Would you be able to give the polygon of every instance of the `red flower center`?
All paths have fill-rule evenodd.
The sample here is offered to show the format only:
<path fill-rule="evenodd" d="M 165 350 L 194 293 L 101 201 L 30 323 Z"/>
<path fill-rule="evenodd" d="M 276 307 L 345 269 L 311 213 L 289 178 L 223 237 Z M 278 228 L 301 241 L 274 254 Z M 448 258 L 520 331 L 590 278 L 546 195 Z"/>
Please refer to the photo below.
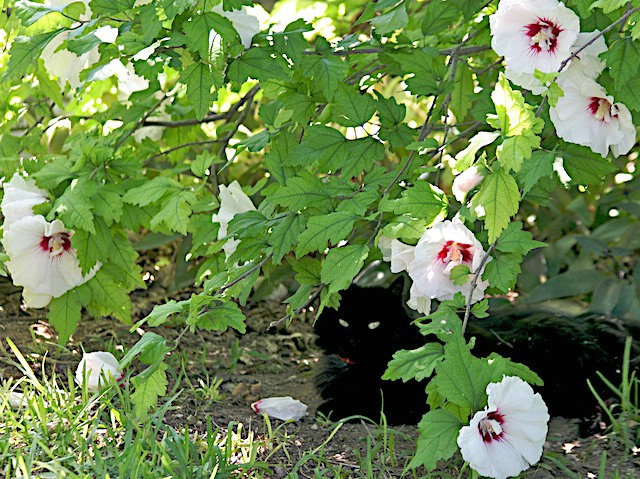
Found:
<path fill-rule="evenodd" d="M 617 118 L 617 108 L 612 105 L 609 101 L 603 98 L 591 97 L 588 107 L 588 110 L 594 117 L 602 122 L 609 122 L 613 118 Z"/>
<path fill-rule="evenodd" d="M 473 258 L 473 254 L 471 250 L 472 246 L 471 244 L 459 243 L 452 241 L 447 241 L 436 257 L 446 264 L 453 262 L 460 264 L 465 263 L 471 263 Z"/>
<path fill-rule="evenodd" d="M 487 416 L 480 421 L 478 425 L 478 430 L 481 435 L 484 442 L 491 442 L 495 440 L 500 440 L 504 432 L 502 426 L 504 419 L 500 413 L 496 412 L 489 412 Z"/>
<path fill-rule="evenodd" d="M 538 22 L 529 24 L 524 27 L 525 33 L 530 39 L 530 50 L 535 53 L 546 52 L 554 52 L 557 46 L 557 39 L 559 34 L 564 30 L 551 20 L 540 18 L 538 16 Z"/>
<path fill-rule="evenodd" d="M 40 245 L 41 250 L 50 254 L 53 256 L 56 256 L 68 251 L 71 249 L 71 244 L 70 237 L 69 233 L 64 232 L 60 233 L 57 233 L 51 236 L 43 236 Z"/>

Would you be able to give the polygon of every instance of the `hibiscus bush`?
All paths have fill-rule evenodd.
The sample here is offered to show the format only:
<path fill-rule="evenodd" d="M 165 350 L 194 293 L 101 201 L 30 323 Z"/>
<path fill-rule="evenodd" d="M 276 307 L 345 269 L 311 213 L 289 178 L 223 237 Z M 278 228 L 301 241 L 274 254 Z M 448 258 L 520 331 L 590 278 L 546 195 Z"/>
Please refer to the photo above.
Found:
<path fill-rule="evenodd" d="M 25 307 L 45 308 L 62 344 L 68 341 L 84 314 L 132 323 L 130 294 L 154 279 L 139 267 L 139 252 L 162 244 L 172 247 L 173 289 L 192 287 L 190 299 L 160 304 L 134 327 L 158 326 L 175 317 L 192 329 L 246 331 L 241 305 L 284 284 L 290 319 L 313 304 L 318 315 L 339 305 L 340 295 L 369 264 L 387 261 L 393 273 L 406 272 L 412 283 L 407 305 L 427 317 L 418 322 L 426 342 L 419 350 L 397 352 L 385 378 L 424 381 L 430 410 L 423 418 L 413 466 L 433 467 L 459 450 L 475 471 L 496 478 L 516 474 L 540 459 L 548 415 L 541 398 L 525 383 L 541 384 L 534 371 L 496 355 L 477 359 L 464 333 L 468 317 L 488 315 L 488 298 L 526 297 L 531 302 L 576 296 L 598 312 L 631 317 L 638 308 L 634 275 L 637 229 L 635 118 L 640 110 L 639 5 L 619 0 L 529 1 L 281 0 L 266 9 L 250 0 L 86 0 L 4 1 L 0 22 L 0 111 L 0 173 L 4 179 L 3 265 L 15 284 L 22 287 Z M 136 412 L 142 417 L 166 391 L 164 356 L 173 346 L 156 333 L 146 333 L 119 365 L 121 369 L 137 357 L 149 367 L 132 379 Z"/>

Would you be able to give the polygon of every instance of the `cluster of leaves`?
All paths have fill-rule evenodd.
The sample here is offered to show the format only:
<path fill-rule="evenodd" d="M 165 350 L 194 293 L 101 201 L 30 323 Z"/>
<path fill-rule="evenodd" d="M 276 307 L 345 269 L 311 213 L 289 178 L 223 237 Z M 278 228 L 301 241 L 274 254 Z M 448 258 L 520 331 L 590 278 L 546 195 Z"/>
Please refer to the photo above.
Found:
<path fill-rule="evenodd" d="M 530 214 L 543 215 L 551 194 L 564 188 L 554 170 L 555 159 L 561 157 L 571 184 L 605 188 L 617 166 L 586 148 L 566 144 L 556 137 L 541 98 L 515 91 L 500 72 L 500 61 L 490 49 L 488 19 L 498 2 L 455 0 L 424 2 L 397 0 L 328 2 L 325 14 L 335 30 L 320 33 L 318 25 L 295 18 L 255 35 L 252 48 L 244 49 L 232 22 L 211 10 L 217 2 L 192 0 L 147 2 L 94 0 L 53 7 L 25 0 L 4 1 L 1 21 L 0 89 L 8 94 L 0 106 L 0 171 L 5 178 L 23 169 L 50 193 L 51 205 L 37 212 L 60 219 L 74 232 L 72 243 L 84 272 L 100 261 L 102 267 L 93 279 L 51 302 L 49 317 L 64 343 L 74 331 L 84 308 L 91 316 L 112 316 L 131 323 L 130 291 L 145 287 L 137 260 L 140 249 L 165 241 L 176 246 L 177 284 L 199 286 L 190 299 L 164 303 L 138 324 L 159 325 L 177 315 L 191 328 L 245 331 L 241 305 L 261 285 L 286 281 L 295 293 L 286 299 L 292 315 L 319 299 L 320 309 L 338 306 L 340 294 L 366 266 L 382 257 L 375 243 L 381 234 L 412 244 L 436 221 L 459 214 L 493 253 L 483 276 L 495 295 L 514 290 L 526 253 L 543 245 L 522 228 Z M 432 465 L 456 451 L 450 434 L 483 405 L 485 385 L 508 372 L 536 383 L 536 375 L 502 358 L 474 359 L 455 311 L 465 308 L 465 297 L 443 303 L 422 331 L 439 339 L 416 351 L 398 353 L 388 378 L 423 379 L 436 372 L 427 389 L 432 410 L 423 420 L 416 464 Z M 634 84 L 638 79 L 637 12 L 620 29 L 608 33 L 607 71 L 602 82 L 636 114 L 640 108 Z M 125 362 L 137 355 L 150 367 L 134 379 L 136 408 L 141 416 L 166 390 L 166 376 L 160 360 L 170 347 L 156 335 L 144 337 Z M 241 240 L 235 252 L 226 258 L 210 215 L 218 210 L 217 187 L 238 178 L 258 209 L 234 216 L 226 237 Z M 97 49 L 100 58 L 80 73 L 81 87 L 75 90 L 49 74 L 40 55 L 47 44 L 64 32 L 61 48 L 80 55 Z M 578 0 L 566 3 L 580 14 L 584 30 L 607 27 L 621 16 L 627 2 Z M 489 172 L 479 188 L 463 206 L 449 196 L 453 171 L 460 171 L 479 163 Z M 147 89 L 122 96 L 117 78 L 101 79 L 116 59 L 148 82 Z M 576 245 L 611 252 L 607 237 L 560 242 L 550 250 L 559 257 Z M 621 228 L 629 235 L 636 226 L 637 204 L 632 197 Z M 564 296 L 597 292 L 612 276 L 607 274 Z M 115 43 L 104 43 L 94 32 L 104 25 L 119 29 Z M 451 387 L 468 369 L 479 372 L 467 386 Z M 225 11 L 252 4 L 249 0 L 222 0 Z M 159 141 L 143 137 L 153 128 L 162 128 Z M 455 281 L 473 281 L 473 274 L 460 274 Z M 551 273 L 561 273 L 563 265 L 559 260 Z M 589 210 L 582 202 L 571 211 Z M 91 20 L 79 20 L 91 8 Z M 150 48 L 147 60 L 137 54 Z M 482 316 L 485 302 L 473 312 Z M 445 318 L 446 331 L 435 323 Z M 630 244 L 620 257 L 637 247 Z M 220 38 L 211 42 L 212 29 Z"/>

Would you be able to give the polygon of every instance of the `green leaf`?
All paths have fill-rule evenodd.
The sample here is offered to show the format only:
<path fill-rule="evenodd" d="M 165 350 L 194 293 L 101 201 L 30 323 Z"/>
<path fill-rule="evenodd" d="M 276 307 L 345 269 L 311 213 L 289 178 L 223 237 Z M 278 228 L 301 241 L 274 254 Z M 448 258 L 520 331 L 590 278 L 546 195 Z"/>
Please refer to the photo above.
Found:
<path fill-rule="evenodd" d="M 543 120 L 535 117 L 535 113 L 532 106 L 526 103 L 521 92 L 512 89 L 504 73 L 500 73 L 499 80 L 491 96 L 496 109 L 496 115 L 487 115 L 487 122 L 492 126 L 501 130 L 504 136 L 511 136 L 522 135 L 526 131 L 533 133 L 540 133 L 544 124 Z"/>
<path fill-rule="evenodd" d="M 553 172 L 553 166 L 555 158 L 554 152 L 538 150 L 534 152 L 528 160 L 523 163 L 521 168 L 517 173 L 517 178 L 522 185 L 523 189 L 523 194 L 526 195 L 537 183 L 541 178 L 550 176 Z"/>
<path fill-rule="evenodd" d="M 472 105 L 472 99 L 474 88 L 474 82 L 472 72 L 464 63 L 458 63 L 453 88 L 451 95 L 450 109 L 455 115 L 457 120 L 460 122 L 465 118 Z M 444 5 L 439 2 L 435 2 L 430 5 Z M 457 13 L 453 12 L 457 17 Z"/>
<path fill-rule="evenodd" d="M 530 251 L 534 249 L 546 246 L 546 243 L 533 240 L 530 232 L 524 231 L 522 230 L 523 222 L 511 222 L 508 226 L 500 235 L 496 248 L 499 251 L 510 253 L 513 252 L 525 255 Z"/>
<path fill-rule="evenodd" d="M 291 251 L 298 241 L 298 237 L 305 230 L 305 220 L 303 216 L 298 214 L 293 214 L 286 217 L 275 226 L 273 227 L 270 235 L 268 241 L 273 248 L 273 260 L 274 264 L 278 264 L 282 259 L 284 255 Z"/>
<path fill-rule="evenodd" d="M 124 202 L 137 205 L 143 207 L 156 202 L 166 194 L 182 189 L 182 186 L 176 181 L 170 178 L 162 176 L 159 176 L 151 180 L 144 182 L 141 186 L 130 189 L 122 198 Z"/>
<path fill-rule="evenodd" d="M 478 133 L 469 140 L 468 146 L 457 154 L 455 158 L 456 159 L 455 170 L 458 172 L 462 172 L 471 166 L 475 161 L 477 152 L 482 148 L 494 142 L 494 141 L 501 136 L 499 132 L 483 132 Z"/>
<path fill-rule="evenodd" d="M 7 82 L 20 78 L 37 65 L 36 59 L 41 55 L 42 51 L 46 46 L 61 30 L 58 30 L 33 36 L 20 36 L 15 39 L 11 45 L 9 61 L 3 74 L 0 81 Z"/>
<path fill-rule="evenodd" d="M 501 254 L 493 255 L 492 260 L 486 264 L 482 277 L 485 280 L 489 281 L 490 286 L 496 288 L 505 293 L 512 289 L 515 285 L 518 275 L 521 271 L 522 254 L 518 253 Z"/>
<path fill-rule="evenodd" d="M 229 66 L 228 75 L 233 81 L 239 84 L 243 83 L 249 78 L 253 78 L 263 82 L 268 82 L 269 80 L 284 81 L 288 81 L 292 79 L 292 74 L 287 62 L 281 55 L 276 54 L 272 56 L 270 50 L 266 48 L 251 48 Z"/>
<path fill-rule="evenodd" d="M 161 363 L 152 374 L 142 379 L 137 376 L 132 378 L 131 381 L 135 389 L 130 398 L 133 405 L 136 417 L 141 418 L 145 417 L 150 409 L 157 407 L 158 399 L 166 394 L 167 390 L 168 381 L 166 377 L 166 372 L 167 366 Z"/>
<path fill-rule="evenodd" d="M 55 202 L 52 211 L 56 213 L 64 223 L 67 228 L 72 229 L 76 228 L 84 230 L 94 234 L 96 233 L 94 224 L 93 205 L 91 198 L 98 188 L 96 184 L 87 180 L 82 179 L 80 180 L 75 180 Z"/>
<path fill-rule="evenodd" d="M 159 212 L 151 219 L 150 226 L 153 231 L 162 225 L 171 230 L 186 235 L 189 224 L 190 216 L 192 212 L 191 205 L 196 199 L 195 194 L 191 191 L 187 190 L 175 193 L 167 198 L 163 202 Z"/>
<path fill-rule="evenodd" d="M 401 379 L 405 382 L 412 379 L 420 381 L 430 376 L 433 372 L 437 363 L 442 359 L 444 353 L 442 344 L 437 343 L 427 343 L 419 348 L 412 350 L 401 350 L 394 353 L 393 358 L 389 363 L 387 369 L 382 378 L 394 380 Z"/>
<path fill-rule="evenodd" d="M 626 37 L 615 42 L 611 45 L 607 51 L 602 54 L 602 58 L 605 60 L 611 76 L 615 81 L 617 89 L 636 76 L 640 65 L 640 46 L 630 38 Z M 595 2 L 592 6 L 596 4 L 602 2 Z"/>
<path fill-rule="evenodd" d="M 181 72 L 180 79 L 187 87 L 187 96 L 193 105 L 196 116 L 198 120 L 202 120 L 208 112 L 213 102 L 217 97 L 217 93 L 211 91 L 214 86 L 217 88 L 222 85 L 222 75 L 209 64 L 198 62 L 190 65 Z"/>
<path fill-rule="evenodd" d="M 616 100 L 621 102 L 631 110 L 638 112 L 640 112 L 640 75 L 634 75 L 632 78 L 625 82 L 616 84 Z M 636 25 L 640 30 L 640 21 Z"/>
<path fill-rule="evenodd" d="M 393 60 L 399 62 L 402 70 L 407 74 L 412 74 L 413 76 L 405 80 L 405 81 L 411 92 L 415 95 L 429 96 L 435 94 L 438 90 L 438 82 L 434 74 L 434 60 L 439 57 L 439 52 L 433 48 L 425 48 L 421 49 L 414 49 L 409 53 L 397 53 L 393 55 Z"/>
<path fill-rule="evenodd" d="M 290 260 L 293 270 L 296 271 L 295 280 L 302 284 L 314 285 L 320 282 L 322 268 L 322 264 L 319 259 L 307 257 L 296 260 Z"/>
<path fill-rule="evenodd" d="M 388 12 L 373 18 L 370 23 L 375 29 L 377 34 L 384 35 L 407 27 L 409 19 L 404 2 L 401 2 L 399 5 Z"/>
<path fill-rule="evenodd" d="M 432 470 L 436 468 L 438 461 L 451 458 L 458 449 L 456 440 L 463 425 L 461 420 L 452 413 L 444 409 L 439 409 L 431 411 L 424 415 L 418 426 L 419 435 L 414 456 L 409 464 L 409 468 L 416 468 L 423 465 L 427 470 Z"/>
<path fill-rule="evenodd" d="M 365 92 L 361 92 L 357 90 L 352 86 L 343 83 L 339 83 L 334 98 L 334 103 L 333 112 L 337 123 L 346 127 L 354 127 L 362 125 L 368 122 L 372 117 L 376 110 L 376 103 L 372 96 Z"/>
<path fill-rule="evenodd" d="M 400 198 L 393 200 L 383 200 L 380 205 L 380 211 L 388 212 L 392 212 L 398 215 L 406 214 L 414 218 L 418 218 L 425 221 L 429 225 L 437 219 L 446 215 L 448 204 L 448 200 L 444 192 L 435 186 L 425 181 L 418 181 L 412 186 L 402 191 Z"/>
<path fill-rule="evenodd" d="M 347 64 L 338 57 L 334 56 L 323 56 L 319 55 L 310 55 L 303 58 L 301 65 L 301 70 L 305 72 L 305 77 L 313 79 L 313 84 L 319 88 L 329 102 L 333 101 L 334 95 L 337 89 L 339 81 L 342 81 L 347 70 Z"/>
<path fill-rule="evenodd" d="M 530 384 L 541 386 L 545 385 L 544 384 L 543 380 L 533 371 L 527 366 L 523 364 L 514 362 L 508 359 L 502 357 L 496 353 L 492 353 L 489 357 L 489 359 L 498 359 L 504 362 L 504 374 L 508 376 L 517 376 Z"/>
<path fill-rule="evenodd" d="M 127 352 L 119 362 L 121 369 L 129 367 L 136 356 L 140 356 L 141 362 L 154 366 L 157 366 L 171 349 L 167 345 L 167 340 L 156 333 L 152 332 L 145 332 L 142 336 Z"/>
<path fill-rule="evenodd" d="M 86 8 L 84 4 L 79 1 L 70 3 L 66 3 L 60 6 L 46 5 L 25 0 L 19 0 L 15 2 L 15 9 L 17 17 L 21 20 L 22 25 L 27 26 L 32 25 L 45 16 L 51 13 L 59 13 L 64 12 L 73 18 L 77 18 L 85 12 Z"/>
<path fill-rule="evenodd" d="M 91 280 L 87 284 L 92 294 L 92 301 L 87 307 L 91 315 L 98 317 L 105 316 L 113 316 L 125 323 L 131 323 L 131 301 L 126 289 L 102 267 Z"/>
<path fill-rule="evenodd" d="M 496 152 L 498 160 L 501 166 L 508 171 L 512 170 L 516 173 L 520 170 L 524 161 L 531 158 L 533 150 L 540 146 L 540 138 L 528 132 L 524 134 L 506 138 L 501 145 L 499 145 Z"/>
<path fill-rule="evenodd" d="M 327 248 L 328 244 L 336 245 L 341 241 L 347 239 L 351 233 L 356 219 L 353 214 L 336 212 L 325 215 L 314 216 L 309 219 L 307 223 L 307 228 L 298 238 L 296 250 L 296 257 L 300 257 L 312 251 L 322 251 Z"/>
<path fill-rule="evenodd" d="M 209 306 L 205 312 L 201 314 L 197 314 L 199 311 L 192 312 L 187 319 L 186 324 L 192 327 L 192 331 L 196 327 L 204 329 L 208 331 L 218 331 L 225 332 L 230 326 L 241 333 L 246 333 L 245 317 L 237 304 L 230 301 L 222 302 L 216 299 L 214 304 Z"/>
<path fill-rule="evenodd" d="M 116 15 L 119 13 L 132 9 L 135 3 L 135 0 L 90 0 L 89 6 L 95 16 L 99 17 L 103 16 Z"/>
<path fill-rule="evenodd" d="M 471 272 L 468 266 L 463 264 L 461 264 L 454 267 L 451 271 L 450 275 L 450 279 L 454 285 L 459 286 L 463 285 L 469 281 L 471 274 Z"/>
<path fill-rule="evenodd" d="M 58 340 L 59 344 L 66 344 L 69 340 L 71 336 L 76 330 L 81 317 L 82 306 L 88 301 L 87 290 L 79 288 L 74 288 L 58 298 L 53 298 L 49 304 L 48 322 L 54 327 L 58 334 Z"/>
<path fill-rule="evenodd" d="M 525 299 L 526 303 L 533 303 L 552 299 L 568 297 L 591 293 L 597 288 L 599 284 L 608 279 L 608 275 L 597 270 L 593 269 L 585 269 L 565 272 L 549 278 L 546 282 L 533 289 Z"/>
<path fill-rule="evenodd" d="M 329 251 L 325 260 L 321 274 L 321 279 L 324 284 L 329 285 L 329 292 L 335 292 L 346 289 L 350 286 L 352 281 L 360 271 L 369 253 L 369 247 L 365 245 L 348 245 L 338 248 L 334 248 Z"/>
<path fill-rule="evenodd" d="M 589 148 L 577 145 L 570 145 L 565 148 L 559 154 L 563 159 L 563 166 L 573 181 L 578 184 L 587 185 L 597 184 L 601 183 L 606 176 L 611 173 L 617 171 L 618 168 L 606 159 L 597 154 L 594 154 Z"/>
<path fill-rule="evenodd" d="M 93 234 L 84 230 L 77 230 L 71 239 L 72 245 L 77 250 L 77 257 L 82 270 L 83 275 L 87 274 L 91 268 L 93 268 L 99 260 L 104 260 L 113 240 L 112 234 L 108 226 L 102 221 L 96 218 L 95 225 L 95 231 Z"/>
<path fill-rule="evenodd" d="M 440 0 L 442 1 L 432 2 L 427 5 L 425 9 L 424 16 L 421 27 L 422 33 L 425 35 L 434 35 L 450 28 L 460 16 L 460 12 L 448 2 Z M 458 64 L 458 68 L 460 68 L 461 64 Z"/>
<path fill-rule="evenodd" d="M 166 303 L 159 305 L 155 305 L 151 313 L 143 320 L 151 327 L 156 327 L 166 322 L 169 317 L 175 314 L 179 314 L 185 312 L 186 301 L 182 301 L 178 302 L 174 300 L 171 300 Z"/>
<path fill-rule="evenodd" d="M 474 196 L 474 204 L 479 204 L 485 209 L 485 226 L 489 235 L 489 242 L 492 243 L 508 225 L 511 217 L 518 211 L 520 196 L 517 183 L 513 177 L 505 171 L 500 169 L 496 169 L 485 178 L 478 193 Z"/>

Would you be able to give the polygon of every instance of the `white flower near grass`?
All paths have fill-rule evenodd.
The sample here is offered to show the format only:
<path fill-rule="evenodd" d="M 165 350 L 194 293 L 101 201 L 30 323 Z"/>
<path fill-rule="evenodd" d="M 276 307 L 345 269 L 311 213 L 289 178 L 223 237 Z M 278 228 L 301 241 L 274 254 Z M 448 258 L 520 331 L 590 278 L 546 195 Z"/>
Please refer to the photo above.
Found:
<path fill-rule="evenodd" d="M 87 388 L 95 391 L 100 389 L 106 384 L 105 380 L 112 378 L 117 382 L 121 381 L 124 375 L 120 370 L 120 366 L 118 361 L 111 353 L 99 351 L 84 354 L 76 370 L 75 380 L 78 385 L 82 385 L 86 375 L 86 382 Z"/>
<path fill-rule="evenodd" d="M 501 0 L 497 10 L 489 19 L 492 37 L 491 46 L 498 55 L 504 56 L 507 67 L 513 72 L 533 74 L 536 69 L 548 73 L 558 71 L 562 62 L 569 57 L 580 30 L 579 17 L 572 11 L 556 0 Z"/>
<path fill-rule="evenodd" d="M 488 384 L 486 390 L 488 397 L 488 406 L 474 415 L 469 424 L 461 429 L 457 441 L 464 459 L 475 471 L 484 476 L 497 479 L 504 479 L 515 476 L 540 460 L 548 429 L 549 416 L 547 407 L 539 393 L 534 393 L 530 385 L 518 377 L 510 377 L 504 376 L 501 382 Z"/>
<path fill-rule="evenodd" d="M 44 308 L 54 298 L 61 296 L 71 289 L 88 281 L 100 267 L 99 263 L 87 274 L 83 276 L 75 251 L 71 245 L 72 232 L 67 231 L 61 220 L 49 222 L 41 215 L 23 217 L 11 224 L 10 228 L 4 231 L 2 243 L 6 252 L 10 259 L 6 262 L 6 266 L 11 275 L 13 283 L 18 286 L 23 286 L 23 296 L 28 307 Z"/>
<path fill-rule="evenodd" d="M 599 36 L 575 57 L 568 64 L 558 77 L 557 82 L 562 86 L 566 78 L 570 78 L 571 74 L 579 74 L 594 80 L 601 74 L 606 65 L 598 56 L 608 50 L 603 36 Z M 505 73 L 507 78 L 513 83 L 531 91 L 537 95 L 542 94 L 546 89 L 532 73 L 516 72 L 507 66 Z M 597 30 L 593 32 L 583 33 L 579 34 L 576 41 L 571 49 L 571 54 L 577 51 L 601 33 Z"/>
<path fill-rule="evenodd" d="M 246 6 L 241 9 L 227 11 L 223 9 L 222 3 L 221 3 L 213 7 L 212 12 L 220 15 L 228 19 L 232 24 L 234 28 L 238 33 L 240 37 L 243 46 L 247 49 L 251 47 L 253 37 L 260 31 L 260 22 L 258 18 L 250 13 Z M 210 31 L 209 44 L 215 43 L 215 36 L 217 36 L 216 31 Z"/>
<path fill-rule="evenodd" d="M 4 217 L 3 226 L 6 232 L 13 223 L 27 216 L 33 216 L 33 207 L 43 203 L 48 200 L 46 191 L 37 187 L 34 180 L 29 178 L 25 179 L 16 172 L 8 183 L 3 184 L 4 195 L 0 206 Z"/>
<path fill-rule="evenodd" d="M 465 297 L 469 296 L 471 288 L 471 280 L 461 285 L 455 285 L 450 276 L 453 268 L 460 265 L 466 265 L 474 275 L 479 268 L 485 253 L 481 244 L 470 230 L 456 217 L 451 221 L 444 221 L 426 230 L 415 247 L 415 261 L 410 265 L 408 272 L 413 281 L 411 298 L 416 302 L 425 302 L 426 299 L 451 300 L 457 292 L 461 292 Z M 488 286 L 488 281 L 479 280 L 471 298 L 472 302 L 480 301 L 484 296 L 484 292 Z"/>
<path fill-rule="evenodd" d="M 603 157 L 607 156 L 610 149 L 615 157 L 628 153 L 636 142 L 636 130 L 629 110 L 624 104 L 615 102 L 613 97 L 607 94 L 604 88 L 593 80 L 578 74 L 569 74 L 561 85 L 564 91 L 564 95 L 558 99 L 557 104 L 549 109 L 550 117 L 555 127 L 557 135 L 566 141 L 586 146 Z"/>
<path fill-rule="evenodd" d="M 219 223 L 218 240 L 222 240 L 227 236 L 228 224 L 237 214 L 257 210 L 249 197 L 244 193 L 240 185 L 236 180 L 227 186 L 220 184 L 220 207 L 217 214 L 212 215 L 212 222 Z M 228 239 L 223 247 L 227 258 L 235 252 L 240 241 L 231 238 Z"/>
<path fill-rule="evenodd" d="M 251 408 L 258 414 L 263 413 L 267 414 L 269 417 L 273 417 L 284 421 L 291 420 L 297 420 L 307 415 L 307 408 L 309 407 L 300 401 L 288 396 L 286 397 L 274 397 L 261 399 L 251 404 Z"/>
<path fill-rule="evenodd" d="M 454 179 L 452 187 L 452 192 L 455 198 L 460 202 L 464 202 L 467 193 L 480 184 L 484 178 L 477 166 L 471 166 L 456 176 Z"/>

